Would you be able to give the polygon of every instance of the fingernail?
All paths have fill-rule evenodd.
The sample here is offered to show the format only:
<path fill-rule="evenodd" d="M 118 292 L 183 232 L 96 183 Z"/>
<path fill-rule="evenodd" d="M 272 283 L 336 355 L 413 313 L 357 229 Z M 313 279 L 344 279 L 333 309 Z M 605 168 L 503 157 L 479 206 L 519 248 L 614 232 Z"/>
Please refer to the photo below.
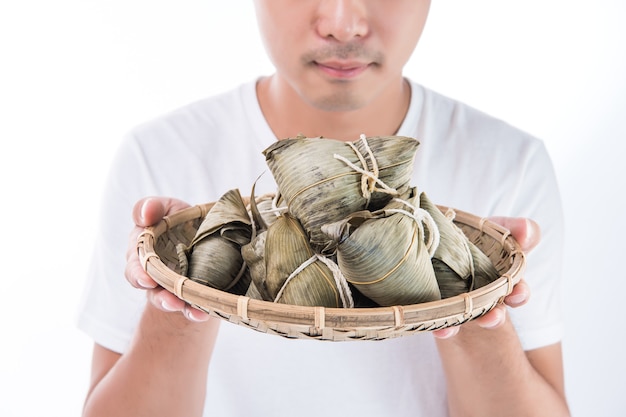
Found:
<path fill-rule="evenodd" d="M 518 294 L 514 294 L 507 297 L 507 304 L 512 305 L 519 305 L 524 303 L 527 299 L 528 295 L 525 293 L 516 293 Z"/>
<path fill-rule="evenodd" d="M 150 200 L 148 197 L 143 203 L 141 208 L 140 215 L 142 220 L 145 220 L 146 216 L 147 204 Z"/>
<path fill-rule="evenodd" d="M 506 314 L 506 309 L 502 308 L 500 309 L 495 310 L 494 319 L 489 322 L 485 323 L 484 322 L 482 327 L 488 329 L 494 328 L 498 326 L 502 323 L 504 322 Z"/>
<path fill-rule="evenodd" d="M 189 308 L 185 307 L 183 311 L 187 319 L 194 322 L 198 322 L 198 321 L 192 314 Z"/>
<path fill-rule="evenodd" d="M 188 320 L 199 323 L 204 322 L 205 320 L 195 317 L 192 313 L 193 309 L 185 305 L 184 312 L 184 313 Z"/>
<path fill-rule="evenodd" d="M 436 334 L 436 337 L 440 339 L 447 339 L 452 337 L 457 334 L 459 329 L 455 327 L 447 327 L 449 328 L 439 330 Z"/>
<path fill-rule="evenodd" d="M 153 284 L 141 279 L 138 279 L 137 281 L 138 285 L 145 289 L 151 289 L 155 288 L 154 284 Z"/>
<path fill-rule="evenodd" d="M 525 220 L 526 234 L 526 240 L 530 242 L 532 242 L 534 239 L 534 234 L 535 232 L 532 224 L 530 220 L 531 219 L 526 218 Z"/>
<path fill-rule="evenodd" d="M 162 308 L 167 311 L 172 312 L 176 311 L 176 308 L 168 303 L 166 302 L 168 301 L 163 300 L 161 303 Z"/>

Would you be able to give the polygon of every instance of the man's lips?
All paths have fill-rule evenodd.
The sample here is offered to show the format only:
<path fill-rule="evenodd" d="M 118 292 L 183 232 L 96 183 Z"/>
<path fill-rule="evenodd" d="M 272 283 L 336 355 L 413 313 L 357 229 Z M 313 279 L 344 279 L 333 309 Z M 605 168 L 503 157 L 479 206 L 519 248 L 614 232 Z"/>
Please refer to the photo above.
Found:
<path fill-rule="evenodd" d="M 341 78 L 346 79 L 353 78 L 359 75 L 369 68 L 369 63 L 357 62 L 324 61 L 326 62 L 314 62 L 317 67 L 324 73 L 334 78 Z"/>

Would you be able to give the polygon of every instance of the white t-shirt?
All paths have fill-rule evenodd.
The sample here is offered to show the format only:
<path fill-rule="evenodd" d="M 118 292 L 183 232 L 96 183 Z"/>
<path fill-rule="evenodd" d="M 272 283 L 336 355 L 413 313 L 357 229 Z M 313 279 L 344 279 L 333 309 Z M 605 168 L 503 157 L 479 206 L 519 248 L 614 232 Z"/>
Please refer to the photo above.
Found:
<path fill-rule="evenodd" d="M 260 110 L 253 81 L 230 92 L 189 105 L 134 129 L 125 139 L 116 155 L 104 194 L 99 234 L 90 268 L 78 325 L 101 345 L 118 352 L 126 351 L 145 302 L 145 292 L 131 287 L 124 278 L 125 252 L 131 227 L 131 208 L 137 200 L 148 195 L 174 196 L 192 204 L 214 201 L 230 188 L 239 188 L 243 195 L 249 194 L 254 181 L 263 172 L 259 194 L 276 190 L 261 152 L 276 140 Z M 261 333 L 226 322 L 222 323 L 210 367 L 205 415 L 230 416 L 388 416 L 446 416 L 446 388 L 441 363 L 432 335 L 427 333 L 382 341 L 334 342 L 294 340 Z M 563 227 L 560 198 L 551 162 L 542 141 L 471 108 L 413 83 L 409 112 L 397 134 L 417 138 L 421 143 L 417 151 L 412 185 L 427 193 L 433 202 L 479 215 L 525 216 L 535 219 L 542 228 L 542 242 L 528 257 L 526 276 L 533 297 L 527 305 L 510 311 L 525 349 L 532 349 L 560 341 L 562 334 L 560 298 Z M 378 132 L 358 132 L 371 136 Z"/>

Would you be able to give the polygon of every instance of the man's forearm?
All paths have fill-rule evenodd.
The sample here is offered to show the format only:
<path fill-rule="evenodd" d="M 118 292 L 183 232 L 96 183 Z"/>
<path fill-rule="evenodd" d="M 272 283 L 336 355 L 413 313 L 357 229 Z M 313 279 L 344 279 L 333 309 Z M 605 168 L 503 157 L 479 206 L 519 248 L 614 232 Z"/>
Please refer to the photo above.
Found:
<path fill-rule="evenodd" d="M 206 392 L 206 384 L 209 361 L 220 322 L 215 318 L 203 323 L 192 323 L 180 313 L 168 313 L 157 310 L 148 303 L 144 312 L 137 331 L 128 351 L 118 359 L 98 381 L 92 382 L 92 388 L 85 403 L 84 416 L 171 416 L 175 415 L 198 416 L 202 414 Z"/>
<path fill-rule="evenodd" d="M 454 417 L 491 417 L 515 416 L 552 417 L 569 416 L 568 408 L 563 394 L 562 379 L 562 369 L 536 369 L 529 360 L 508 317 L 506 322 L 495 329 L 484 329 L 471 322 L 463 326 L 457 335 L 448 339 L 438 339 L 437 343 L 447 380 L 450 414 Z M 548 375 L 549 372 L 557 375 Z"/>

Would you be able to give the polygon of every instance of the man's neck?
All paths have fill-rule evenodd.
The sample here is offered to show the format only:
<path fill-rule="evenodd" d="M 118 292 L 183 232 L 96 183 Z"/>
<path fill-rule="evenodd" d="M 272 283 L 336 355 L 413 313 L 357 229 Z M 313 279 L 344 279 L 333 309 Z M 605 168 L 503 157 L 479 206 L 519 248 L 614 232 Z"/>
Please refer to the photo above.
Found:
<path fill-rule="evenodd" d="M 401 79 L 396 83 L 383 91 L 375 100 L 359 109 L 348 111 L 332 111 L 322 110 L 308 104 L 292 90 L 276 82 L 271 76 L 257 82 L 257 95 L 261 109 L 270 127 L 278 139 L 293 137 L 300 134 L 310 137 L 322 136 L 335 139 L 350 141 L 357 140 L 360 134 L 364 134 L 368 136 L 396 134 L 402 123 L 408 110 L 411 94 L 411 88 L 407 80 Z"/>

